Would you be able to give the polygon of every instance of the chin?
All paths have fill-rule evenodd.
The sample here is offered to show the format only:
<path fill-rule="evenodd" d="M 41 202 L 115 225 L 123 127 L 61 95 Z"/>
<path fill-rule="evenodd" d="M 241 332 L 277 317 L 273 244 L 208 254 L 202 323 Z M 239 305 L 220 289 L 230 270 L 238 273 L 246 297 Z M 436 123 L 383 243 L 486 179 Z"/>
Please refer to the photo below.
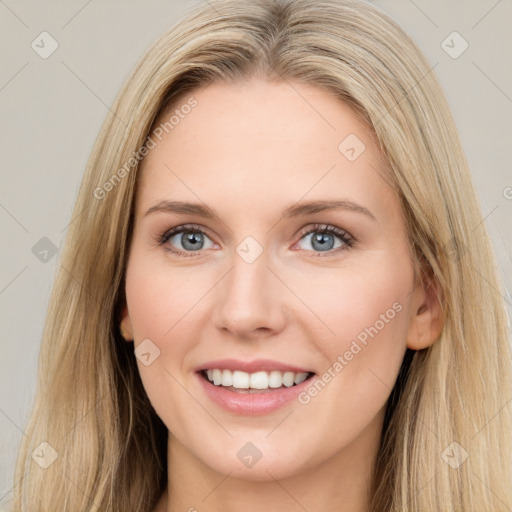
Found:
<path fill-rule="evenodd" d="M 244 441 L 232 443 L 229 448 L 224 446 L 218 453 L 213 454 L 209 453 L 205 458 L 201 457 L 202 462 L 213 470 L 221 474 L 228 475 L 232 478 L 250 481 L 271 481 L 291 477 L 305 469 L 307 465 L 297 459 L 297 449 L 293 447 L 286 448 L 282 446 L 276 446 L 269 442 L 263 447 L 263 443 Z"/>

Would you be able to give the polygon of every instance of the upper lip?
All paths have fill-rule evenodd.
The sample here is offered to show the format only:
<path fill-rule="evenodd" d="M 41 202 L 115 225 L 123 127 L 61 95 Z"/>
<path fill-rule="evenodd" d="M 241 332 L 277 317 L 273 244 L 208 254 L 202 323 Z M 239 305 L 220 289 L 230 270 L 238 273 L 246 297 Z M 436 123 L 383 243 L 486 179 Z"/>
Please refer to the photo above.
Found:
<path fill-rule="evenodd" d="M 249 361 L 245 361 L 233 359 L 223 359 L 219 360 L 209 361 L 195 368 L 197 372 L 210 369 L 223 369 L 243 371 L 249 373 L 254 373 L 260 371 L 272 371 L 274 370 L 283 372 L 287 371 L 297 373 L 314 373 L 309 370 L 285 363 L 273 360 L 265 359 L 260 359 Z"/>

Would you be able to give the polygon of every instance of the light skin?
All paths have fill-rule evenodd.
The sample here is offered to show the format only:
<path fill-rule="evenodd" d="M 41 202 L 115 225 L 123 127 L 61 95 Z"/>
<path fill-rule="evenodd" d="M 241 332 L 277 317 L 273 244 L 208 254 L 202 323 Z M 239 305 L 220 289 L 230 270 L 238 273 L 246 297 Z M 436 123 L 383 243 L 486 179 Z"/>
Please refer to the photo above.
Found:
<path fill-rule="evenodd" d="M 121 321 L 126 339 L 138 345 L 147 338 L 159 348 L 160 354 L 148 367 L 137 361 L 142 381 L 152 405 L 169 430 L 168 455 L 169 483 L 155 511 L 316 511 L 364 512 L 367 502 L 367 490 L 381 435 L 385 406 L 407 347 L 416 350 L 429 346 L 440 336 L 442 322 L 434 285 L 425 290 L 415 275 L 399 200 L 371 131 L 343 102 L 315 84 L 274 83 L 255 76 L 244 84 L 212 84 L 192 91 L 198 104 L 144 159 L 136 200 L 135 223 L 126 272 L 126 304 Z M 271 359 L 310 369 L 320 377 L 367 327 L 373 326 L 397 302 L 401 308 L 307 405 L 295 400 L 275 412 L 251 417 L 224 411 L 205 394 L 193 369 L 214 358 Z M 316 200 L 349 201 L 367 209 L 371 215 L 348 209 L 327 210 L 296 217 L 282 217 L 286 207 Z M 161 210 L 145 213 L 163 200 L 198 203 L 216 210 L 219 219 Z M 205 231 L 197 251 L 183 244 L 182 234 L 175 235 L 159 246 L 158 237 L 169 228 L 192 223 Z M 337 147 L 350 134 L 355 134 L 367 147 L 353 162 Z M 352 246 L 332 232 L 324 235 L 326 251 L 314 242 L 316 224 L 334 226 L 351 235 Z M 250 235 L 264 251 L 249 264 L 235 250 Z M 249 441 L 263 454 L 252 468 L 245 467 L 236 454 Z M 188 252 L 186 257 L 170 250 Z"/>

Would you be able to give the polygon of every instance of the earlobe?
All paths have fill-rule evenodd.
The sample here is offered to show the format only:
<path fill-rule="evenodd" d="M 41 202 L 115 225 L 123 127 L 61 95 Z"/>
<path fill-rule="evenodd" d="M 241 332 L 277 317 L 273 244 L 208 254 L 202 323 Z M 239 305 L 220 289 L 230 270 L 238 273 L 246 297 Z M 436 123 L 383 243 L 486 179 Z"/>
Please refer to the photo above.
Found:
<path fill-rule="evenodd" d="M 407 336 L 407 347 L 413 350 L 420 350 L 432 345 L 440 336 L 442 332 L 444 324 L 444 318 L 443 309 L 440 300 L 440 287 L 437 279 L 431 279 L 426 287 L 420 284 L 414 293 L 414 298 L 411 304 L 413 308 Z"/>
<path fill-rule="evenodd" d="M 119 322 L 119 327 L 121 335 L 125 340 L 125 341 L 129 342 L 133 341 L 133 332 L 131 323 L 128 311 L 127 305 L 125 304 L 122 310 L 120 324 Z"/>

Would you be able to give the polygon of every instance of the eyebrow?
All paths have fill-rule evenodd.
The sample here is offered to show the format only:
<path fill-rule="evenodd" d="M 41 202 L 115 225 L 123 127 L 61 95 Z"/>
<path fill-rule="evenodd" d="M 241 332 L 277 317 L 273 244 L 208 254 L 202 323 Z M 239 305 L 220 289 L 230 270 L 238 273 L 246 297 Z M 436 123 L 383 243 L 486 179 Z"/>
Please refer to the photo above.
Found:
<path fill-rule="evenodd" d="M 363 214 L 376 221 L 376 217 L 366 208 L 353 202 L 345 200 L 318 200 L 316 201 L 304 202 L 291 205 L 284 210 L 282 218 L 291 218 L 305 216 L 325 211 L 334 210 L 345 210 Z M 162 200 L 147 210 L 144 216 L 157 212 L 167 212 L 171 213 L 196 215 L 202 217 L 220 220 L 220 217 L 214 209 L 203 204 L 178 201 L 172 201 Z"/>

